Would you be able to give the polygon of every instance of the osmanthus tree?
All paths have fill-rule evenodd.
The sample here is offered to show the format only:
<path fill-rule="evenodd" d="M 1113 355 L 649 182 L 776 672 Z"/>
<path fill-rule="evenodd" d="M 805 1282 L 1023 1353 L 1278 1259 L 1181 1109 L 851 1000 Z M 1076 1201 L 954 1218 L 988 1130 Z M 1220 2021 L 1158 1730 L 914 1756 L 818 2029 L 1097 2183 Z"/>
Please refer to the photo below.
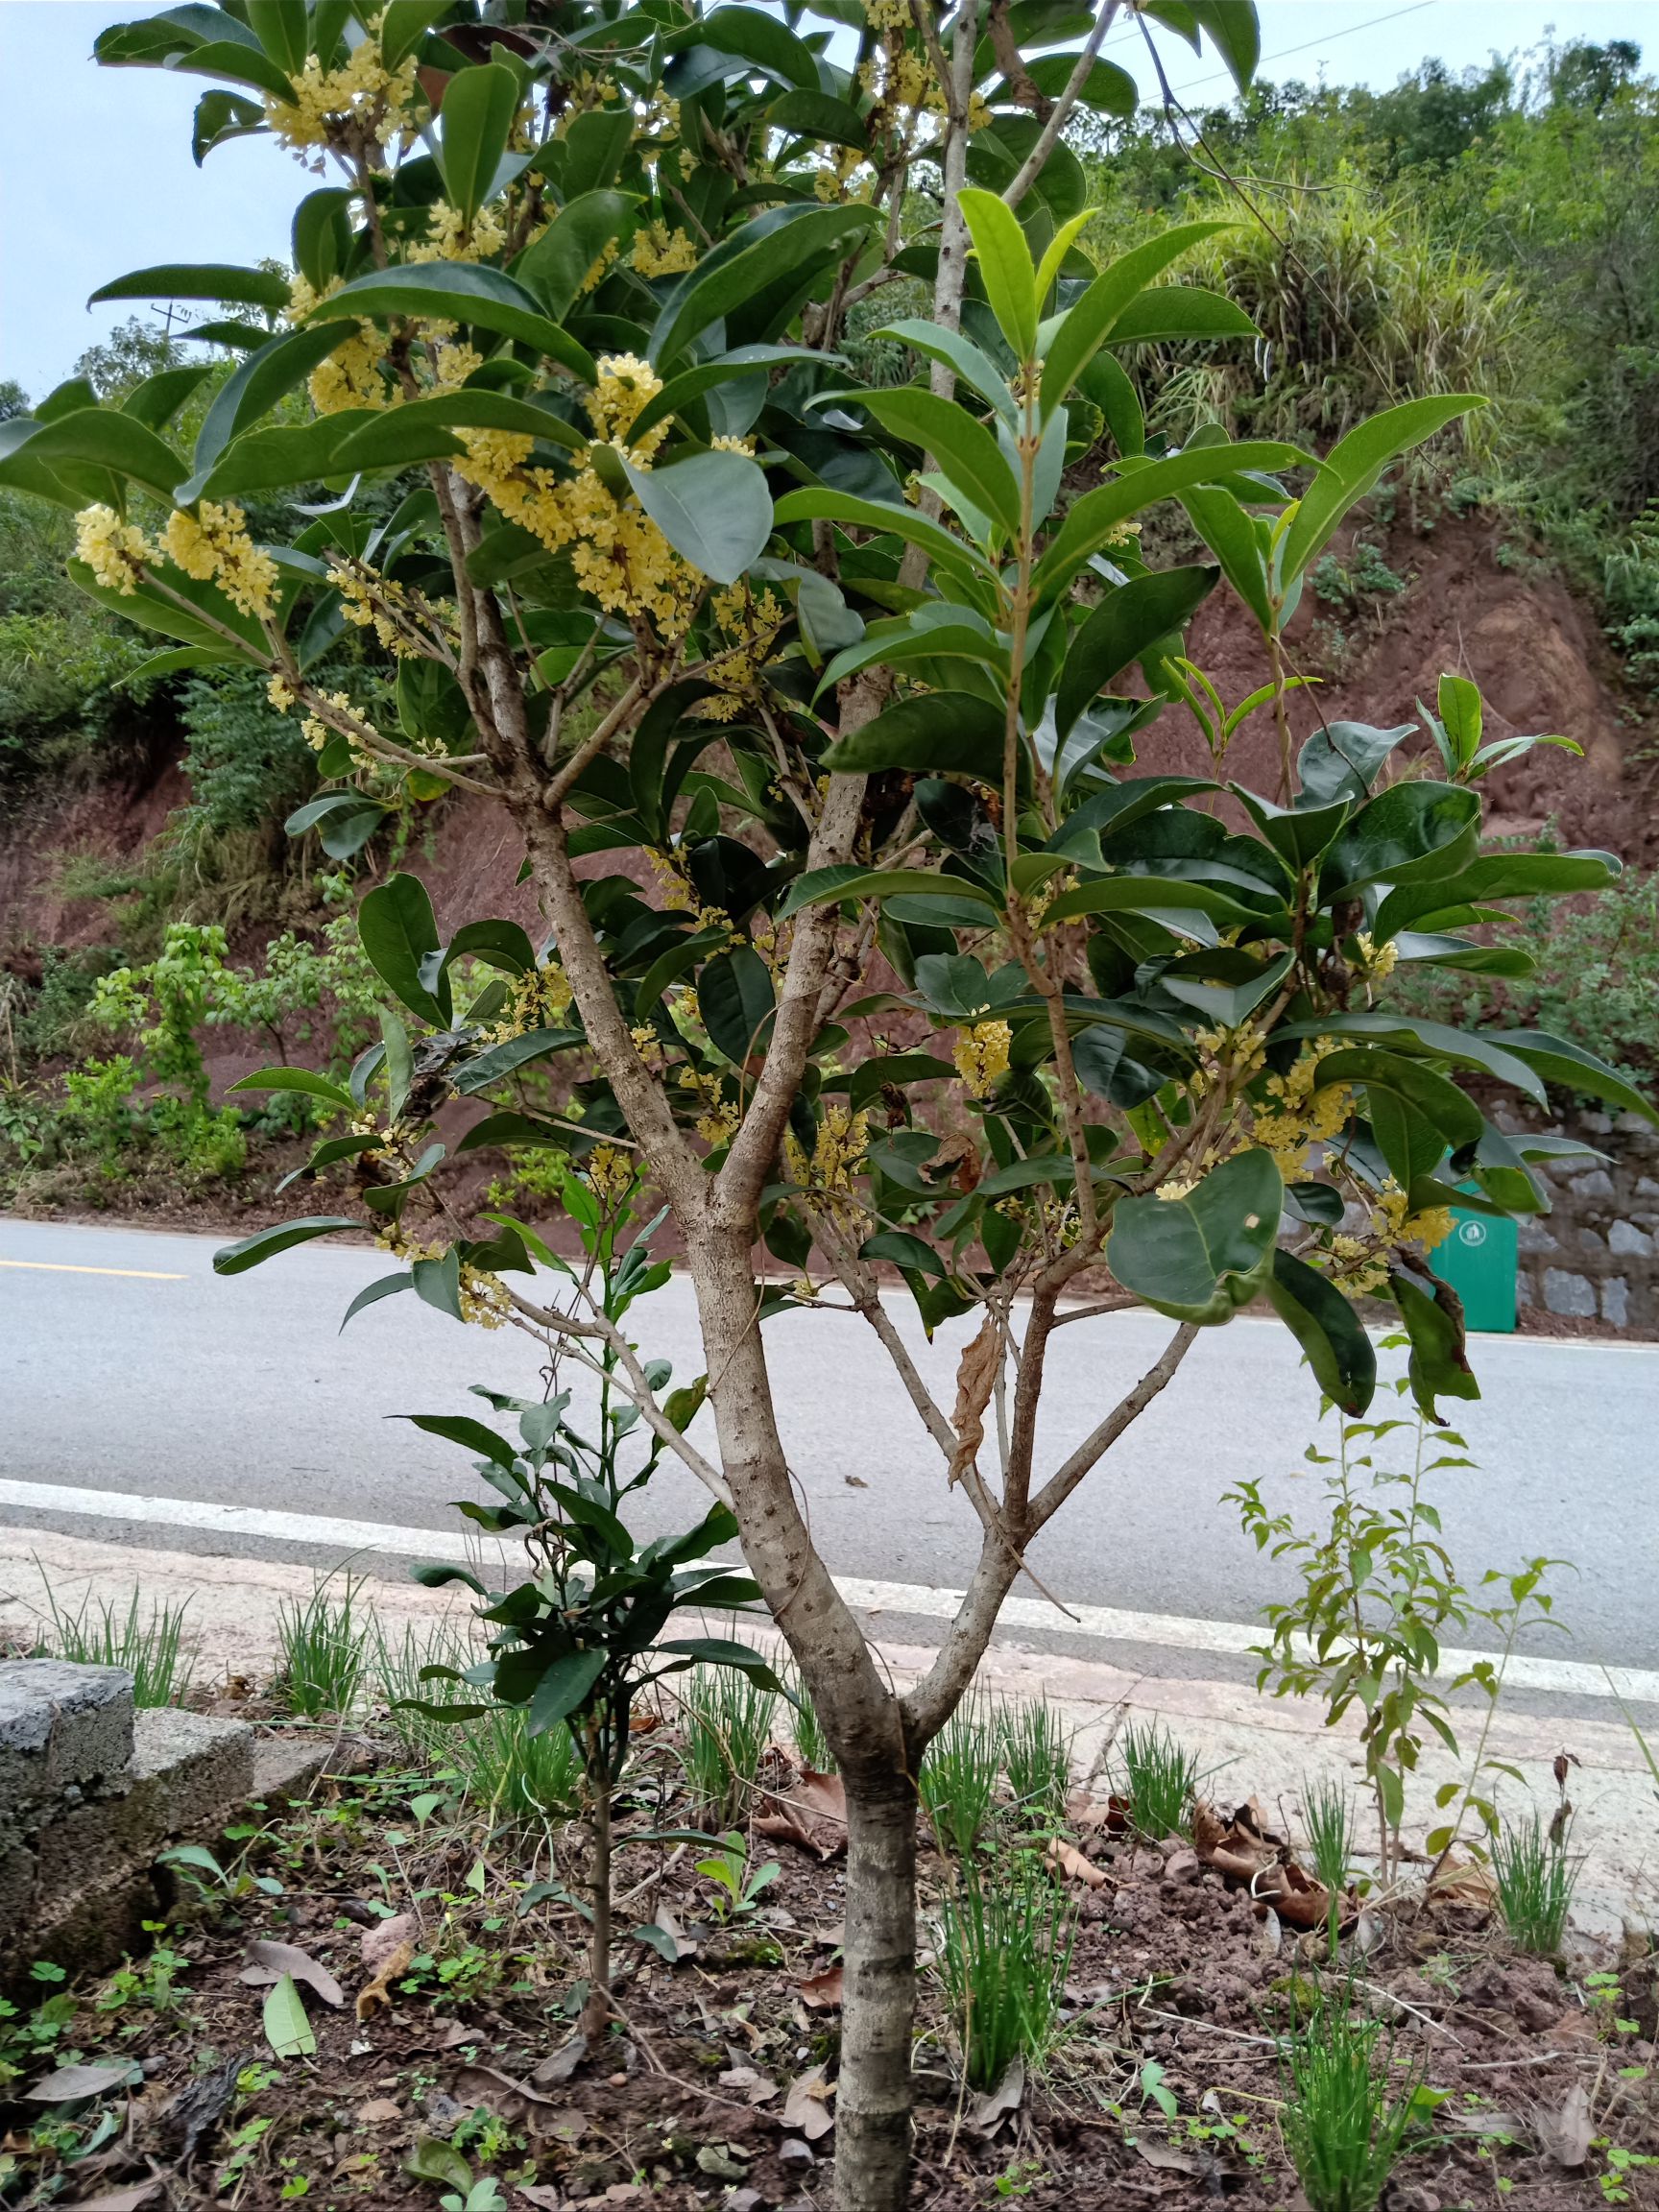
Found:
<path fill-rule="evenodd" d="M 836 2188 L 848 2212 L 902 2203 L 909 2125 L 918 1764 L 972 1676 L 1028 1549 L 1211 1327 L 1265 1299 L 1297 1338 L 1326 1397 L 1362 1409 L 1375 1364 L 1353 1298 L 1390 1298 L 1409 1336 L 1418 1399 L 1474 1395 L 1457 1304 L 1430 1262 L 1452 1202 L 1514 1214 L 1546 1206 L 1529 1145 L 1495 1127 L 1467 1083 L 1541 1096 L 1551 1077 L 1638 1107 L 1619 1076 L 1551 1036 L 1464 1032 L 1401 1018 L 1379 992 L 1396 960 L 1520 973 L 1502 902 L 1606 884 L 1609 857 L 1480 851 L 1481 776 L 1517 744 L 1482 747 L 1474 687 L 1451 680 L 1407 761 L 1408 728 L 1323 725 L 1292 758 L 1284 632 L 1310 563 L 1393 459 L 1476 402 L 1408 401 L 1315 458 L 1282 443 L 1148 439 L 1123 349 L 1248 329 L 1230 304 L 1167 276 L 1211 225 L 1184 226 L 1099 267 L 1083 251 L 1084 176 L 1063 134 L 1079 105 L 1126 108 L 1134 87 L 1098 51 L 1115 14 L 1046 0 L 817 0 L 815 10 L 454 0 L 188 5 L 104 34 L 100 59 L 206 75 L 195 148 L 268 129 L 324 176 L 294 215 L 294 274 L 182 264 L 120 278 L 102 297 L 195 297 L 251 310 L 200 331 L 237 352 L 187 457 L 166 436 L 198 370 L 167 371 L 111 410 L 73 384 L 0 432 L 0 477 L 80 510 L 79 582 L 170 642 L 157 666 L 254 662 L 316 744 L 327 791 L 292 820 L 346 854 L 388 813 L 459 787 L 507 808 L 548 934 L 480 914 L 442 938 L 420 882 L 397 875 L 362 901 L 363 943 L 399 1006 L 347 1090 L 299 1070 L 266 1072 L 339 1112 L 313 1166 L 348 1164 L 360 1211 L 293 1221 L 221 1257 L 226 1273 L 364 1217 L 400 1265 L 381 1283 L 592 1365 L 735 1518 L 748 1569 L 801 1666 L 846 1779 L 851 1828 Z M 983 1534 L 969 1590 L 923 1679 L 897 1695 L 811 1540 L 781 1444 L 762 1321 L 786 1303 L 850 1309 L 884 1349 Z M 601 1212 L 641 1179 L 672 1213 L 700 1317 L 712 1438 L 700 1442 L 617 1319 L 520 1223 L 451 1215 L 445 1142 L 563 1151 Z M 1064 1458 L 1041 1455 L 1038 1414 L 1058 1331 L 1138 1302 L 1176 1324 L 1164 1354 Z M 1263 688 L 1229 704 L 1182 653 L 1182 627 L 1223 572 L 1262 629 Z M 1136 13 L 1251 71 L 1256 21 L 1239 0 L 1143 0 Z M 954 1404 L 935 1399 L 879 1293 L 896 1268 L 928 1327 L 967 1317 Z M 311 675 L 349 621 L 396 661 L 397 727 Z M 1135 773 L 1136 744 L 1165 711 L 1196 715 L 1215 757 L 1211 777 Z M 1138 552 L 1138 517 L 1174 500 L 1214 560 L 1152 569 Z M 1225 780 L 1232 733 L 1258 711 L 1281 733 L 1273 794 Z M 253 542 L 240 501 L 291 512 L 282 542 Z"/>

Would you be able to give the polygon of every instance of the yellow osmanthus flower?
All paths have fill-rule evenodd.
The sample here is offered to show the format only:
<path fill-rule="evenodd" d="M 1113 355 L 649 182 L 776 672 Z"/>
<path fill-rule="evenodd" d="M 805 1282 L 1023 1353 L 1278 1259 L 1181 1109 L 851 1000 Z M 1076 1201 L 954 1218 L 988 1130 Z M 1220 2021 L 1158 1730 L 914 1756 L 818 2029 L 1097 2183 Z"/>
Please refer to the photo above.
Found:
<path fill-rule="evenodd" d="M 363 629 L 373 628 L 381 644 L 397 657 L 409 657 L 420 650 L 409 637 L 406 626 L 410 619 L 408 595 L 402 585 L 364 564 L 349 564 L 337 560 L 328 568 L 328 582 L 341 593 L 342 613 L 347 620 Z M 401 625 L 396 616 L 399 612 L 405 618 Z"/>
<path fill-rule="evenodd" d="M 649 402 L 661 394 L 663 383 L 650 364 L 631 354 L 602 356 L 597 363 L 599 380 L 584 403 L 597 438 L 623 446 L 637 466 L 654 457 L 667 434 L 669 424 L 665 420 L 648 430 L 630 447 L 627 442 L 634 423 Z"/>
<path fill-rule="evenodd" d="M 1338 1083 L 1316 1085 L 1319 1062 L 1335 1050 L 1334 1041 L 1327 1036 L 1306 1046 L 1286 1073 L 1269 1075 L 1264 1086 L 1274 1104 L 1253 1112 L 1252 1142 L 1272 1154 L 1286 1181 L 1293 1180 L 1307 1168 L 1313 1144 L 1334 1141 L 1348 1118 L 1354 1099 L 1350 1086 Z"/>
<path fill-rule="evenodd" d="M 1392 974 L 1397 964 L 1399 955 L 1397 944 L 1391 940 L 1380 947 L 1376 946 L 1370 932 L 1361 931 L 1357 934 L 1356 942 L 1360 960 L 1362 972 L 1367 981 L 1374 982 L 1382 980 Z"/>
<path fill-rule="evenodd" d="M 254 546 L 249 535 L 243 511 L 235 504 L 201 500 L 195 516 L 175 508 L 161 539 L 164 550 L 177 566 L 195 580 L 214 583 L 240 611 L 259 620 L 273 613 L 278 570 L 270 556 Z"/>
<path fill-rule="evenodd" d="M 723 652 L 710 673 L 719 694 L 701 703 L 701 718 L 721 722 L 733 720 L 741 712 L 743 702 L 758 695 L 760 668 L 770 654 L 786 622 L 787 611 L 769 588 L 757 597 L 741 582 L 713 594 L 710 609 L 726 639 L 741 648 Z"/>
<path fill-rule="evenodd" d="M 738 939 L 730 915 L 718 905 L 705 905 L 696 888 L 678 862 L 671 856 L 649 850 L 645 856 L 657 882 L 663 905 L 667 910 L 692 913 L 701 929 L 722 930 Z M 685 994 L 673 1003 L 676 1013 L 685 998 L 693 995 Z"/>
<path fill-rule="evenodd" d="M 590 1189 L 603 1206 L 609 1207 L 620 1204 L 630 1191 L 635 1180 L 635 1168 L 630 1157 L 613 1144 L 601 1143 L 595 1145 L 585 1166 L 585 1173 Z"/>
<path fill-rule="evenodd" d="M 366 325 L 357 328 L 313 370 L 308 379 L 308 392 L 314 410 L 322 416 L 355 408 L 385 409 L 390 402 L 381 369 L 383 340 Z"/>
<path fill-rule="evenodd" d="M 975 1097 L 984 1097 L 1008 1068 L 1012 1032 L 1010 1024 L 1002 1019 L 988 1019 L 962 1028 L 951 1058 L 969 1093 Z"/>
<path fill-rule="evenodd" d="M 907 34 L 913 27 L 913 19 L 907 0 L 864 0 L 864 13 L 867 24 L 873 31 Z"/>
<path fill-rule="evenodd" d="M 318 291 L 303 275 L 296 275 L 291 281 L 289 300 L 285 314 L 290 323 L 299 325 L 321 303 L 341 289 L 344 279 L 339 276 L 332 277 Z"/>
<path fill-rule="evenodd" d="M 154 552 L 140 529 L 125 522 L 116 511 L 105 504 L 94 504 L 77 514 L 76 558 L 86 565 L 101 586 L 124 595 L 132 595 Z"/>
<path fill-rule="evenodd" d="M 413 243 L 405 250 L 404 260 L 412 264 L 427 264 L 440 261 L 475 262 L 502 250 L 507 236 L 499 211 L 490 205 L 478 208 L 469 227 L 459 209 L 445 202 L 438 202 L 431 210 L 425 240 Z"/>
<path fill-rule="evenodd" d="M 419 83 L 417 55 L 411 54 L 393 70 L 385 68 L 377 36 L 372 32 L 353 50 L 343 67 L 327 71 L 316 56 L 309 57 L 298 72 L 288 72 L 297 93 L 292 104 L 270 92 L 262 95 L 266 119 L 278 141 L 300 154 L 356 138 L 367 147 L 381 147 L 389 136 L 408 138 L 427 107 Z M 321 173 L 321 161 L 310 164 Z"/>
<path fill-rule="evenodd" d="M 632 251 L 632 265 L 637 274 L 648 278 L 687 272 L 695 266 L 698 256 L 695 243 L 684 228 L 670 229 L 665 222 L 658 218 L 641 227 L 636 233 Z"/>
<path fill-rule="evenodd" d="M 516 978 L 509 990 L 506 1005 L 488 1033 L 491 1044 L 501 1044 L 539 1028 L 563 1026 L 574 995 L 562 966 L 557 962 Z"/>
<path fill-rule="evenodd" d="M 833 1103 L 824 1108 L 810 1159 L 793 1131 L 786 1134 L 784 1143 L 785 1161 L 793 1180 L 814 1198 L 850 1196 L 854 1190 L 854 1178 L 863 1166 L 868 1148 L 869 1117 L 864 1111 L 854 1114 L 845 1105 Z"/>
<path fill-rule="evenodd" d="M 741 1112 L 734 1100 L 728 1097 L 724 1078 L 717 1072 L 702 1072 L 689 1065 L 679 1070 L 677 1080 L 680 1086 L 693 1094 L 689 1104 L 701 1109 L 693 1124 L 697 1134 L 713 1150 L 719 1150 L 730 1142 L 741 1123 Z"/>
<path fill-rule="evenodd" d="M 582 296 L 587 296 L 597 289 L 619 257 L 619 242 L 613 238 L 607 241 L 582 279 L 579 291 Z"/>
<path fill-rule="evenodd" d="M 630 1028 L 630 1038 L 645 1069 L 653 1074 L 661 1074 L 666 1067 L 666 1057 L 661 1041 L 654 1027 L 648 1023 L 640 1023 Z"/>
<path fill-rule="evenodd" d="M 431 390 L 438 395 L 459 390 L 483 365 L 483 357 L 472 346 L 457 341 L 446 341 L 438 344 L 433 350 L 431 369 Z"/>
<path fill-rule="evenodd" d="M 286 712 L 297 704 L 297 695 L 284 676 L 278 672 L 270 678 L 267 688 L 268 702 L 279 711 Z"/>

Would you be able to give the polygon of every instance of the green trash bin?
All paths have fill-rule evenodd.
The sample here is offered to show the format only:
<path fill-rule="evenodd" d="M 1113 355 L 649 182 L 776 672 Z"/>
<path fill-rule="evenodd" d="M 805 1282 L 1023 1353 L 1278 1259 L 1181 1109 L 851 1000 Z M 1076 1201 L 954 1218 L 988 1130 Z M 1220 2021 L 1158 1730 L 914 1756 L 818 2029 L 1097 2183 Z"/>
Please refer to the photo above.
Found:
<path fill-rule="evenodd" d="M 1454 1208 L 1452 1235 L 1429 1256 L 1431 1268 L 1457 1292 L 1464 1304 L 1466 1325 L 1473 1332 L 1514 1333 L 1517 1323 L 1518 1230 L 1514 1219 Z"/>

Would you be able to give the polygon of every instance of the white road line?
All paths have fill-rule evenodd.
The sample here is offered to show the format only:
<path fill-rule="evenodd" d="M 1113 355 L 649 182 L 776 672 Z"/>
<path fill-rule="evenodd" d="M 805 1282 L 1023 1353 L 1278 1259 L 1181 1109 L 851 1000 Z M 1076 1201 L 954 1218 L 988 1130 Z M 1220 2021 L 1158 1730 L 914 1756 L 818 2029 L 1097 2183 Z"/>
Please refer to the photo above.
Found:
<path fill-rule="evenodd" d="M 161 1271 L 41 1262 L 5 1258 L 0 1260 L 0 1268 L 36 1271 L 43 1271 L 165 1281 L 188 1280 L 185 1274 Z"/>
<path fill-rule="evenodd" d="M 477 1559 L 481 1543 L 459 1532 L 12 1479 L 0 1479 L 0 1507 L 11 1505 L 68 1516 L 91 1517 L 365 1552 L 395 1553 L 460 1563 Z M 998 1617 L 1003 1625 L 1117 1643 L 1236 1656 L 1248 1654 L 1262 1634 L 1254 1625 L 1077 1604 L 1063 1610 L 1041 1599 L 1018 1597 L 1007 1599 Z M 1516 1655 L 1509 1660 L 1506 1678 L 1509 1687 L 1659 1704 L 1659 1672 Z M 868 1614 L 947 1619 L 954 1616 L 964 1593 L 944 1588 L 839 1576 L 835 1585 L 851 1607 Z M 1441 1651 L 1444 1671 L 1456 1672 L 1491 1654 L 1447 1647 Z"/>

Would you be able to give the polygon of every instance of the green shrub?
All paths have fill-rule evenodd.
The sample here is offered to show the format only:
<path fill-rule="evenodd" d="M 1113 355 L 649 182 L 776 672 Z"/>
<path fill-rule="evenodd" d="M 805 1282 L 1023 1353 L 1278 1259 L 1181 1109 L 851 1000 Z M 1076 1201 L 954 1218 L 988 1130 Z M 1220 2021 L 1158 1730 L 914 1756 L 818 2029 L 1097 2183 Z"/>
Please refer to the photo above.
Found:
<path fill-rule="evenodd" d="M 308 1599 L 284 1599 L 277 1620 L 279 1660 L 274 1690 L 290 1712 L 304 1719 L 349 1715 L 355 1703 L 368 1661 L 369 1629 L 359 1604 L 364 1582 L 347 1570 L 337 1591 L 334 1576 L 317 1577 Z"/>
<path fill-rule="evenodd" d="M 1579 1865 L 1568 1856 L 1566 1823 L 1546 1829 L 1534 1811 L 1522 1820 L 1506 1821 L 1493 1841 L 1491 1863 L 1504 1927 L 1517 1952 L 1549 1960 L 1559 1955 Z"/>

